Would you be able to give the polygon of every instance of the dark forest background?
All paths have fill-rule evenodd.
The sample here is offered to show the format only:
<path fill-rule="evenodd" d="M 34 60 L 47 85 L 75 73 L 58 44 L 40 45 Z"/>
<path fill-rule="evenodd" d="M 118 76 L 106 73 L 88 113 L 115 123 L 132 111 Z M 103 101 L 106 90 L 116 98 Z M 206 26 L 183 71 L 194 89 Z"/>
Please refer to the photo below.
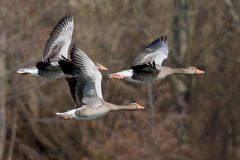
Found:
<path fill-rule="evenodd" d="M 85 0 L 40 1 L 32 0 L 0 0 L 0 160 L 7 160 L 88 160 L 92 159 L 103 160 L 147 159 L 164 160 L 240 160 L 240 55 L 240 0 L 234 0 L 135 0 L 124 0 L 120 1 L 106 0 L 93 1 Z M 50 81 L 31 77 L 27 78 L 15 73 L 19 68 L 32 66 L 41 59 L 43 49 L 50 32 L 57 22 L 65 15 L 69 13 L 73 14 L 75 27 L 72 41 L 95 61 L 106 65 L 110 70 L 103 74 L 103 95 L 105 100 L 118 104 L 124 104 L 135 101 L 146 106 L 146 111 L 123 111 L 110 113 L 102 118 L 90 121 L 72 121 L 55 120 L 54 112 L 69 110 L 73 105 L 65 79 Z M 205 68 L 207 74 L 194 76 L 184 75 L 173 75 L 160 82 L 149 85 L 136 85 L 121 81 L 108 79 L 105 75 L 130 67 L 134 58 L 143 48 L 147 44 L 161 35 L 167 35 L 170 50 L 169 57 L 163 64 L 172 67 L 199 66 Z"/>

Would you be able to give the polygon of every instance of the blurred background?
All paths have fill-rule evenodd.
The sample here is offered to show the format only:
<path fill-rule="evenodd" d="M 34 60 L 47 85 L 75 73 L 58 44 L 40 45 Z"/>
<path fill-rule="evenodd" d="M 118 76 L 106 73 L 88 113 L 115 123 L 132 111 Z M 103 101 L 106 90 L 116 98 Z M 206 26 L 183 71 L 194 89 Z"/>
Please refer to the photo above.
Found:
<path fill-rule="evenodd" d="M 0 7 L 0 160 L 88 160 L 92 159 L 103 160 L 147 159 L 160 160 L 235 160 L 240 159 L 240 56 L 240 0 L 171 0 L 167 1 L 163 0 L 124 0 L 120 1 L 106 0 L 93 1 L 85 0 L 40 1 L 32 0 L 0 0 Z M 73 104 L 68 87 L 64 79 L 52 81 L 18 75 L 15 72 L 20 68 L 32 66 L 42 58 L 42 52 L 49 35 L 56 23 L 65 15 L 70 13 L 74 15 L 74 26 L 73 42 L 86 53 L 96 62 L 106 65 L 111 70 L 103 73 L 103 80 L 102 87 L 105 100 L 117 104 L 126 104 L 132 102 L 137 102 L 146 106 L 146 111 L 128 111 L 112 112 L 101 118 L 91 121 L 55 120 L 54 113 L 64 111 L 72 108 Z M 109 80 L 105 75 L 130 67 L 134 59 L 145 45 L 162 35 L 167 35 L 170 53 L 164 64 L 171 67 L 181 67 L 194 66 L 206 69 L 206 74 L 194 76 L 188 75 L 173 75 L 160 82 L 149 85 L 136 85 L 117 80 Z"/>

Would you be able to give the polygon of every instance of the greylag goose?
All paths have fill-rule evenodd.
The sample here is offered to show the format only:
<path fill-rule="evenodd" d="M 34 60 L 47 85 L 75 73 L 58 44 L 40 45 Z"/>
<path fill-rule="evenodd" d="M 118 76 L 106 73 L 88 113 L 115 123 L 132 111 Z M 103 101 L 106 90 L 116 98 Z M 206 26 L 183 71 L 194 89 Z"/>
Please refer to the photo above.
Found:
<path fill-rule="evenodd" d="M 102 116 L 111 111 L 116 110 L 129 110 L 144 109 L 144 107 L 136 103 L 132 103 L 127 105 L 117 105 L 104 101 L 102 96 L 102 92 L 101 85 L 102 75 L 89 57 L 83 52 L 79 49 L 74 46 L 71 50 L 70 55 L 72 62 L 67 59 L 59 60 L 59 64 L 61 68 L 65 74 L 71 74 L 74 76 L 70 78 L 66 78 L 68 82 L 72 97 L 76 107 L 79 107 L 66 112 L 60 113 L 56 113 L 57 117 L 61 119 L 89 120 L 97 118 Z"/>
<path fill-rule="evenodd" d="M 35 76 L 44 78 L 49 79 L 55 79 L 63 77 L 65 77 L 57 62 L 61 59 L 61 56 L 67 57 L 68 55 L 68 49 L 70 45 L 72 37 L 74 25 L 73 23 L 73 19 L 72 15 L 67 15 L 62 18 L 57 24 L 52 31 L 49 38 L 46 43 L 43 53 L 43 60 L 37 63 L 35 67 L 23 68 L 18 70 L 17 73 L 18 73 L 29 76 Z"/>
<path fill-rule="evenodd" d="M 151 82 L 157 80 L 161 80 L 165 78 L 167 76 L 171 74 L 177 73 L 188 74 L 203 74 L 204 72 L 194 67 L 180 68 L 173 68 L 162 66 L 162 62 L 168 57 L 169 50 L 168 49 L 167 41 L 167 37 L 160 36 L 162 37 L 155 40 L 145 47 L 141 54 L 135 59 L 135 62 L 131 69 L 124 70 L 116 73 L 110 74 L 109 73 L 109 78 L 122 79 L 132 82 L 137 83 L 142 83 Z"/>

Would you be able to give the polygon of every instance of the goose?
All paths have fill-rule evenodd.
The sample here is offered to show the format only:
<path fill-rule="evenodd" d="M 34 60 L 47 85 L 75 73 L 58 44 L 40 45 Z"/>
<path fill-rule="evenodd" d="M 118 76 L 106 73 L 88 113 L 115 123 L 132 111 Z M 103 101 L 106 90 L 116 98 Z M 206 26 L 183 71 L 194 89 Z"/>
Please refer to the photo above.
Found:
<path fill-rule="evenodd" d="M 131 68 L 132 69 L 127 69 L 116 73 L 110 74 L 108 76 L 113 79 L 122 79 L 135 83 L 147 83 L 155 81 L 164 79 L 165 77 L 171 74 L 177 73 L 186 74 L 202 74 L 205 72 L 194 67 L 180 68 L 172 68 L 164 66 L 162 66 L 162 62 L 168 57 L 169 50 L 168 49 L 167 40 L 167 36 L 163 37 L 162 35 L 161 37 L 156 39 L 144 48 L 140 55 L 136 58 L 134 64 Z"/>
<path fill-rule="evenodd" d="M 27 76 L 34 76 L 43 78 L 48 79 L 56 79 L 61 78 L 67 76 L 63 74 L 63 73 L 57 62 L 61 59 L 61 56 L 67 57 L 68 55 L 68 49 L 70 45 L 72 37 L 74 27 L 73 20 L 73 16 L 71 15 L 66 15 L 59 21 L 51 32 L 49 37 L 46 43 L 43 53 L 43 57 L 42 61 L 38 62 L 35 67 L 23 68 L 18 70 L 17 73 Z"/>
<path fill-rule="evenodd" d="M 136 103 L 131 103 L 127 105 L 118 105 L 111 103 L 105 101 L 102 96 L 102 92 L 101 85 L 102 75 L 89 57 L 85 53 L 75 46 L 74 45 L 70 52 L 71 61 L 65 58 L 59 61 L 60 67 L 65 74 L 71 74 L 75 76 L 66 78 L 69 86 L 74 103 L 76 108 L 70 110 L 65 112 L 60 113 L 56 113 L 56 116 L 60 119 L 88 120 L 95 119 L 103 116 L 111 111 L 122 110 L 133 110 L 144 109 L 144 107 Z"/>

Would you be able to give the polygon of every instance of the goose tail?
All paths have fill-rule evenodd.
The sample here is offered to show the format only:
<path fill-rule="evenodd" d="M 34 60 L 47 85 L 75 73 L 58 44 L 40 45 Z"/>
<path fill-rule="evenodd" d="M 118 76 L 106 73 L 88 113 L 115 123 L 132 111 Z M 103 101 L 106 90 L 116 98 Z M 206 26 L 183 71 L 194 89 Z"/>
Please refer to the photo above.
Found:
<path fill-rule="evenodd" d="M 75 109 L 65 112 L 60 112 L 62 113 L 58 112 L 54 114 L 57 116 L 57 119 L 72 119 L 74 117 Z"/>
<path fill-rule="evenodd" d="M 133 70 L 132 69 L 128 69 L 126 70 L 125 70 L 118 72 L 110 74 L 108 74 L 109 79 L 110 78 L 113 78 L 122 79 L 122 77 L 126 78 L 130 78 L 133 74 Z"/>
<path fill-rule="evenodd" d="M 24 68 L 17 70 L 17 73 L 20 74 L 30 76 L 37 75 L 38 71 L 39 70 L 35 67 L 31 67 L 33 68 Z"/>

